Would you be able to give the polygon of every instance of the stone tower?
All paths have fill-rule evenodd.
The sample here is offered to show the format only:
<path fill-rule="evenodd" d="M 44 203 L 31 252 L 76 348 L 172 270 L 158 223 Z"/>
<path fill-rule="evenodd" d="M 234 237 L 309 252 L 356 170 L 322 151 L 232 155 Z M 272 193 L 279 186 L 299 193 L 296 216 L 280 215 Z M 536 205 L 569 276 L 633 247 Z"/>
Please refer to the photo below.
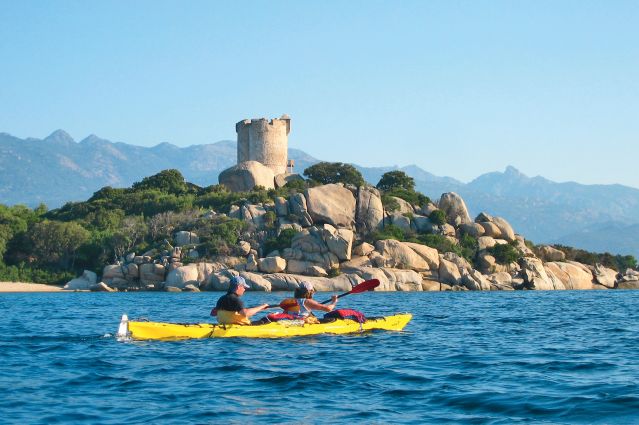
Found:
<path fill-rule="evenodd" d="M 285 114 L 279 119 L 268 120 L 264 118 L 256 119 L 246 119 L 241 121 L 236 124 L 237 139 L 237 163 L 240 164 L 247 161 L 256 161 L 261 163 L 272 170 L 275 176 L 287 172 L 287 161 L 288 135 L 290 131 L 290 117 Z"/>

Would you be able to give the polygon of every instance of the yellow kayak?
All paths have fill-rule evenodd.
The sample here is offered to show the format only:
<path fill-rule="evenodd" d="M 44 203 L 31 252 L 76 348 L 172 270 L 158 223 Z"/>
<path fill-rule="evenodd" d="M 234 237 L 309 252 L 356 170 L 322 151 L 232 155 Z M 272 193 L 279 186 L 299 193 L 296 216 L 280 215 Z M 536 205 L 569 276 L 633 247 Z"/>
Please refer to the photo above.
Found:
<path fill-rule="evenodd" d="M 137 340 L 147 340 L 152 339 L 165 340 L 176 339 L 209 338 L 243 337 L 252 338 L 272 338 L 327 334 L 347 334 L 379 329 L 397 331 L 402 330 L 412 318 L 411 314 L 405 313 L 385 317 L 371 318 L 361 324 L 355 321 L 338 319 L 328 323 L 308 324 L 298 321 L 282 321 L 259 325 L 244 326 L 240 325 L 223 325 L 206 323 L 196 324 L 184 324 L 143 321 L 129 321 L 127 316 L 123 315 L 117 334 L 118 338 L 129 338 Z"/>

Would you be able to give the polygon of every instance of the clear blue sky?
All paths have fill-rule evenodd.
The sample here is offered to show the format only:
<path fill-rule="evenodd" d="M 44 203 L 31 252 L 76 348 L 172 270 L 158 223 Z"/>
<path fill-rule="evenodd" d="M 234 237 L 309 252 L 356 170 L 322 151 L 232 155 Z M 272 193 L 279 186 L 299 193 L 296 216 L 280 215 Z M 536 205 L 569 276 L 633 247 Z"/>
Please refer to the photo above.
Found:
<path fill-rule="evenodd" d="M 66 129 L 77 141 L 94 132 L 105 139 L 149 146 L 165 141 L 183 146 L 235 138 L 234 124 L 243 118 L 293 116 L 290 145 L 321 159 L 373 166 L 415 164 L 435 174 L 452 176 L 465 181 L 512 164 L 528 175 L 541 175 L 559 181 L 573 180 L 584 183 L 622 183 L 639 188 L 639 1 L 444 1 L 254 2 L 72 1 L 0 1 L 0 130 L 21 137 L 44 137 L 57 128 Z"/>

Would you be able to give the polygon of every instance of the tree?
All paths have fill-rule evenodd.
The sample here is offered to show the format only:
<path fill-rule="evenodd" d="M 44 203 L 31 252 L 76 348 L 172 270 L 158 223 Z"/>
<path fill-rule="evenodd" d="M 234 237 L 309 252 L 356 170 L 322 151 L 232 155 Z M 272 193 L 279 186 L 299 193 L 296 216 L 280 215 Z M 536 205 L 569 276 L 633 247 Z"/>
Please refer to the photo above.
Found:
<path fill-rule="evenodd" d="M 428 217 L 431 222 L 432 223 L 436 225 L 442 225 L 446 223 L 446 217 L 445 213 L 441 210 L 437 209 L 438 210 L 433 210 L 429 215 Z"/>
<path fill-rule="evenodd" d="M 304 175 L 313 180 L 323 184 L 341 183 L 350 184 L 357 186 L 362 186 L 365 182 L 363 177 L 359 171 L 352 165 L 338 162 L 337 163 L 321 162 L 308 168 L 304 171 Z"/>
<path fill-rule="evenodd" d="M 152 176 L 143 178 L 142 182 L 137 182 L 132 185 L 134 190 L 142 190 L 155 189 L 166 193 L 177 194 L 181 194 L 187 192 L 188 187 L 182 174 L 176 169 L 168 169 Z"/>
<path fill-rule="evenodd" d="M 384 173 L 380 180 L 375 187 L 383 191 L 390 191 L 396 189 L 403 189 L 410 192 L 414 191 L 415 183 L 413 178 L 409 176 L 403 171 L 396 170 Z"/>
<path fill-rule="evenodd" d="M 77 250 L 81 246 L 89 239 L 90 233 L 80 225 L 74 222 L 68 222 L 50 221 L 46 220 L 32 226 L 27 233 L 27 237 L 32 247 L 32 253 L 40 264 L 56 264 L 65 269 L 72 268 L 74 264 Z"/>

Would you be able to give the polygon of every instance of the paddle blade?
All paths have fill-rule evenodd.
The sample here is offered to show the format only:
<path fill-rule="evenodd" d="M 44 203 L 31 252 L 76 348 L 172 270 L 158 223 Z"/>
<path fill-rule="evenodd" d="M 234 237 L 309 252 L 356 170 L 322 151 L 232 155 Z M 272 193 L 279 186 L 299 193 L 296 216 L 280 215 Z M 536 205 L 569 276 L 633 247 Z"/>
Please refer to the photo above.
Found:
<path fill-rule="evenodd" d="M 377 279 L 373 279 L 362 282 L 354 287 L 353 288 L 349 293 L 350 294 L 360 293 L 363 292 L 370 291 L 374 289 L 380 285 L 380 281 Z"/>

